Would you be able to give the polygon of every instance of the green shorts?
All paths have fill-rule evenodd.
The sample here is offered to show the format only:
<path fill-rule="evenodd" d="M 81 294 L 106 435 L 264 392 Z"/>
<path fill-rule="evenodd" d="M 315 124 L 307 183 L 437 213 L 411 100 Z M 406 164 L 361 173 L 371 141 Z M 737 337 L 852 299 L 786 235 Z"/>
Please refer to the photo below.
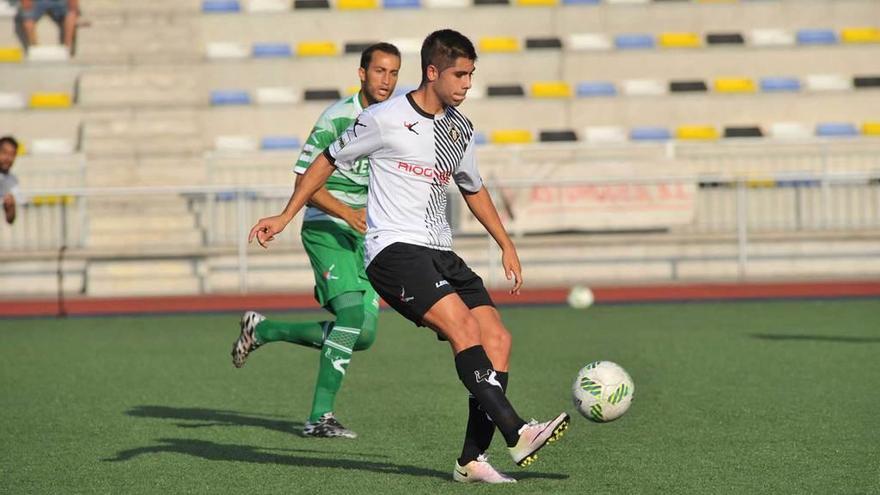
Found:
<path fill-rule="evenodd" d="M 330 300 L 344 293 L 351 292 L 364 292 L 364 308 L 371 312 L 378 310 L 378 297 L 367 278 L 364 263 L 364 237 L 352 229 L 342 226 L 331 221 L 304 222 L 301 232 L 302 243 L 308 255 L 314 272 L 315 282 L 315 298 L 322 307 L 327 307 Z"/>

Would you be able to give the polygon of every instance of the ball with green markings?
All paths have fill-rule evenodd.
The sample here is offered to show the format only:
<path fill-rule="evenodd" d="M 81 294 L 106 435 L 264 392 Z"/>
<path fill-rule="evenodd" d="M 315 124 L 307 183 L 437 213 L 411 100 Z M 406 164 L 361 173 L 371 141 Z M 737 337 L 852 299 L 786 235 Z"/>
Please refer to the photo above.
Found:
<path fill-rule="evenodd" d="M 574 405 L 583 416 L 592 421 L 602 423 L 612 421 L 623 415 L 629 409 L 634 393 L 634 384 L 629 374 L 619 365 L 610 361 L 596 361 L 587 365 L 580 370 L 575 380 L 572 388 Z"/>

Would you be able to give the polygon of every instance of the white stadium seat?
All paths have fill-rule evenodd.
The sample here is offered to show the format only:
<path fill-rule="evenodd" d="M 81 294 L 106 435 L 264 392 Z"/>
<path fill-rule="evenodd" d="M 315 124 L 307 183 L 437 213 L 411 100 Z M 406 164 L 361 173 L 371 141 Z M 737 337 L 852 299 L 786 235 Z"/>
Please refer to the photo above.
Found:
<path fill-rule="evenodd" d="M 623 93 L 627 95 L 645 96 L 662 95 L 666 94 L 668 90 L 667 84 L 660 80 L 648 79 L 631 79 L 631 80 L 622 81 Z"/>
<path fill-rule="evenodd" d="M 569 35 L 567 41 L 567 48 L 571 50 L 608 50 L 612 48 L 613 44 L 611 39 L 607 34 L 593 33 L 579 33 Z"/>
<path fill-rule="evenodd" d="M 806 76 L 806 86 L 809 91 L 846 91 L 853 88 L 852 80 L 850 77 L 838 74 L 812 74 Z"/>
<path fill-rule="evenodd" d="M 626 130 L 620 126 L 589 126 L 584 129 L 584 137 L 587 142 L 592 143 L 619 143 L 626 142 L 628 138 Z"/>
<path fill-rule="evenodd" d="M 36 45 L 29 48 L 28 53 L 28 61 L 33 62 L 66 62 L 70 58 L 68 49 L 62 45 Z"/>
<path fill-rule="evenodd" d="M 255 151 L 259 148 L 257 141 L 253 138 L 249 136 L 239 135 L 222 135 L 215 137 L 214 144 L 215 150 L 223 152 L 250 152 Z"/>
<path fill-rule="evenodd" d="M 812 129 L 805 124 L 798 122 L 778 122 L 770 125 L 770 136 L 775 139 L 786 139 L 791 140 L 808 139 L 812 137 L 813 133 Z"/>
<path fill-rule="evenodd" d="M 297 89 L 290 87 L 263 87 L 256 89 L 255 96 L 256 103 L 262 105 L 285 104 L 293 104 L 298 103 L 301 99 L 301 94 Z"/>
<path fill-rule="evenodd" d="M 75 151 L 75 145 L 73 141 L 69 139 L 56 139 L 35 139 L 31 141 L 30 153 L 33 155 L 62 155 L 73 154 Z"/>
<path fill-rule="evenodd" d="M 250 56 L 250 48 L 244 44 L 235 42 L 212 42 L 207 44 L 206 51 L 207 58 L 212 59 L 243 59 Z"/>

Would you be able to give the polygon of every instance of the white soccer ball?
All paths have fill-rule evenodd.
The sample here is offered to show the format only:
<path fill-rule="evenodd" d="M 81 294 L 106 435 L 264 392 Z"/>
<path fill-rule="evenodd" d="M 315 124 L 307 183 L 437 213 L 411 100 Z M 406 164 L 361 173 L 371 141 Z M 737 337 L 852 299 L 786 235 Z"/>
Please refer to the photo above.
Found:
<path fill-rule="evenodd" d="M 619 365 L 610 361 L 596 361 L 587 365 L 579 371 L 572 388 L 574 405 L 583 416 L 592 421 L 601 423 L 615 420 L 627 411 L 631 403 L 634 392 L 634 384 L 628 373 Z"/>
<path fill-rule="evenodd" d="M 588 287 L 580 286 L 573 286 L 568 294 L 567 301 L 570 307 L 577 309 L 584 309 L 590 307 L 594 302 L 594 294 Z"/>

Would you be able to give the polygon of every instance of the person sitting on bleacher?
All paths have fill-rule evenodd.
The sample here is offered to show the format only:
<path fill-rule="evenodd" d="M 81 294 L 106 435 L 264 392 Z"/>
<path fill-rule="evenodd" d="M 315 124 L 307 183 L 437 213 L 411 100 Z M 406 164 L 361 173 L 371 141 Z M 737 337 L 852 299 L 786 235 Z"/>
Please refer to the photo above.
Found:
<path fill-rule="evenodd" d="M 73 56 L 77 22 L 79 17 L 79 0 L 22 0 L 19 13 L 24 33 L 24 41 L 27 48 L 37 44 L 36 22 L 45 14 L 49 15 L 61 30 L 61 40 Z"/>
<path fill-rule="evenodd" d="M 5 136 L 0 139 L 0 197 L 2 197 L 3 206 L 7 223 L 12 224 L 16 216 L 16 197 L 18 194 L 18 179 L 9 172 L 18 153 L 18 143 L 12 136 Z"/>

